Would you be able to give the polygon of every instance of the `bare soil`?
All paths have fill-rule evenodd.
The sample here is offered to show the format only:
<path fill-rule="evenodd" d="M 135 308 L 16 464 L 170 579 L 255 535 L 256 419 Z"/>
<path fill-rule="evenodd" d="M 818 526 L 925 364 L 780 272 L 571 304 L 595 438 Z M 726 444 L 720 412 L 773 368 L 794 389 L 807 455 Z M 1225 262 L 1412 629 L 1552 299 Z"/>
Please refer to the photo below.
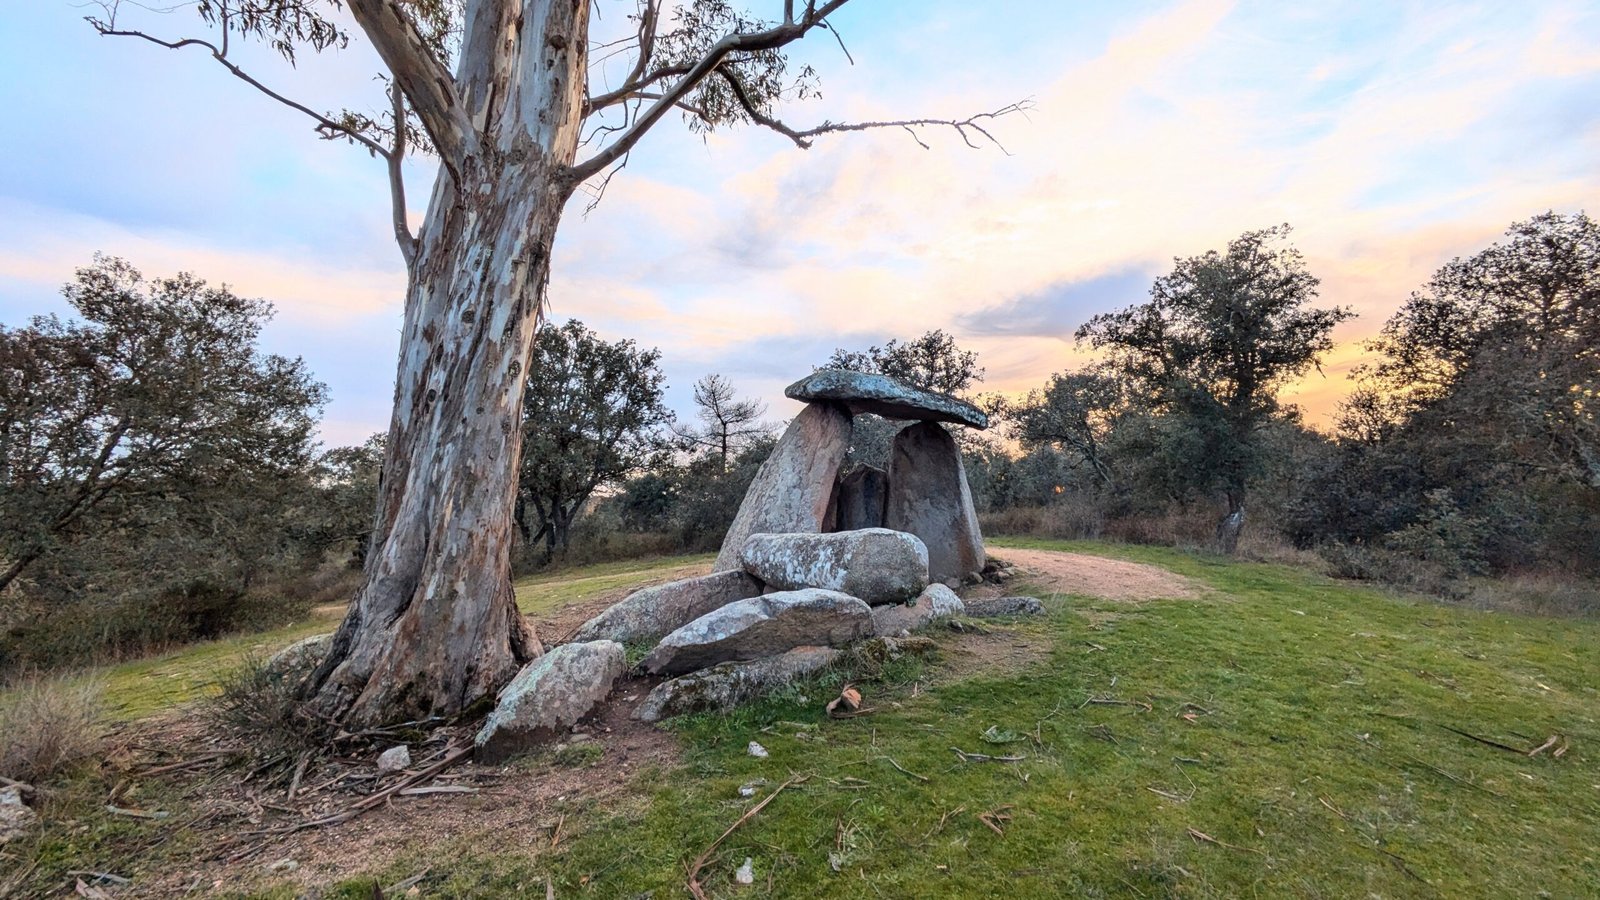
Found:
<path fill-rule="evenodd" d="M 1165 599 L 1196 599 L 1202 595 L 1202 589 L 1191 580 L 1156 566 L 1076 553 L 1005 548 L 997 554 L 999 559 L 1016 565 L 1028 581 L 1041 587 L 1067 594 L 1077 594 L 1118 601 L 1137 602 Z"/>

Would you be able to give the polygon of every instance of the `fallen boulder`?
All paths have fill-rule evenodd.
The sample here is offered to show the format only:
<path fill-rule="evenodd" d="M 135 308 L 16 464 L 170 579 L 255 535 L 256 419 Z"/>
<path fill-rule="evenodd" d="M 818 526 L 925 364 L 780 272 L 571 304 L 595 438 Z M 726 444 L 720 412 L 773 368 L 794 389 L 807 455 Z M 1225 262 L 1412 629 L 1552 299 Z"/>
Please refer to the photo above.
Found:
<path fill-rule="evenodd" d="M 626 669 L 624 646 L 615 641 L 600 641 L 566 644 L 554 648 L 523 668 L 499 693 L 496 706 L 475 738 L 477 760 L 495 763 L 554 738 L 579 721 L 610 693 L 613 685 Z"/>
<path fill-rule="evenodd" d="M 633 714 L 634 719 L 650 723 L 668 717 L 701 710 L 727 710 L 789 684 L 795 680 L 824 668 L 837 658 L 841 651 L 830 647 L 805 646 L 795 648 L 780 654 L 747 662 L 727 662 L 664 682 L 651 691 Z"/>
<path fill-rule="evenodd" d="M 949 588 L 941 584 L 930 585 L 912 604 L 899 604 L 874 607 L 872 612 L 877 636 L 896 636 L 925 628 L 937 619 L 965 614 L 965 607 L 962 600 Z"/>
<path fill-rule="evenodd" d="M 331 646 L 334 634 L 330 632 L 311 636 L 291 644 L 268 658 L 265 664 L 266 670 L 282 679 L 298 681 L 302 677 L 310 673 L 326 657 Z"/>
<path fill-rule="evenodd" d="M 623 643 L 652 643 L 680 627 L 729 603 L 762 594 L 762 583 L 743 571 L 731 570 L 648 587 L 635 592 L 582 625 L 573 636 L 574 641 L 612 640 Z"/>
<path fill-rule="evenodd" d="M 828 401 L 841 403 L 854 414 L 870 413 L 893 419 L 946 422 L 964 425 L 980 430 L 988 428 L 988 416 L 975 406 L 952 396 L 921 389 L 889 376 L 837 369 L 825 369 L 814 372 L 785 388 L 785 397 L 812 403 Z"/>
<path fill-rule="evenodd" d="M 917 596 L 928 584 L 929 549 L 914 535 L 881 527 L 833 533 L 762 533 L 749 536 L 739 554 L 745 570 L 770 587 L 785 590 L 817 588 L 844 593 L 873 604 L 905 602 Z"/>
<path fill-rule="evenodd" d="M 837 473 L 849 448 L 851 430 L 851 417 L 835 405 L 811 404 L 793 420 L 751 484 L 728 531 L 713 568 L 715 572 L 740 569 L 739 552 L 749 534 L 761 532 L 820 532 L 828 530 Z"/>
<path fill-rule="evenodd" d="M 875 467 L 862 465 L 840 476 L 836 496 L 836 530 L 849 531 L 884 527 L 888 485 L 886 472 Z"/>
<path fill-rule="evenodd" d="M 1043 604 L 1037 598 L 1024 596 L 1012 596 L 979 600 L 971 599 L 965 601 L 966 615 L 971 617 L 986 618 L 1029 615 L 1030 616 L 1042 615 L 1046 612 Z"/>
<path fill-rule="evenodd" d="M 774 655 L 802 646 L 838 646 L 872 634 L 871 608 L 862 600 L 833 590 L 809 589 L 775 593 L 738 601 L 711 612 L 667 635 L 641 664 L 651 674 L 678 675 L 730 661 L 746 661 Z"/>
<path fill-rule="evenodd" d="M 889 472 L 885 522 L 888 528 L 917 535 L 929 550 L 929 577 L 936 582 L 974 578 L 984 567 L 986 558 L 978 522 L 960 453 L 950 433 L 934 422 L 921 422 L 901 430 L 894 439 Z"/>

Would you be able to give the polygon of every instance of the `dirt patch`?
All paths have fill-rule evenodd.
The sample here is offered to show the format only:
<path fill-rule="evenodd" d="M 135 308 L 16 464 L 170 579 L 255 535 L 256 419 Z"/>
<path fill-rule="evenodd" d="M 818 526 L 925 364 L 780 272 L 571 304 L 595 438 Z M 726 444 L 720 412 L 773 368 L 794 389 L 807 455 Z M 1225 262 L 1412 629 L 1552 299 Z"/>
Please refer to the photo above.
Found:
<path fill-rule="evenodd" d="M 952 681 L 974 676 L 988 676 L 1001 677 L 1018 673 L 1046 659 L 1052 646 L 1051 635 L 985 624 L 982 630 L 967 630 L 940 640 L 941 661 L 935 672 L 935 681 Z"/>
<path fill-rule="evenodd" d="M 1067 552 L 1002 548 L 996 556 L 1017 566 L 1028 580 L 1049 590 L 1113 600 L 1134 602 L 1161 599 L 1196 599 L 1202 595 L 1202 589 L 1191 580 L 1156 566 Z"/>
<path fill-rule="evenodd" d="M 223 852 L 136 882 L 125 896 L 152 897 L 184 896 L 288 882 L 314 889 L 387 867 L 408 856 L 425 856 L 452 842 L 536 856 L 558 847 L 579 830 L 587 811 L 603 808 L 608 814 L 626 806 L 629 796 L 647 797 L 650 788 L 636 783 L 641 774 L 676 767 L 682 751 L 676 736 L 628 717 L 655 680 L 621 681 L 615 696 L 580 725 L 583 737 L 497 767 L 465 763 L 443 772 L 432 785 L 468 788 L 476 792 L 396 798 L 392 803 L 344 823 L 247 844 L 247 857 L 230 862 Z M 333 792 L 287 807 L 283 789 L 266 790 L 239 783 L 240 772 L 164 776 L 178 781 L 198 813 L 192 826 L 206 845 L 238 849 L 237 833 L 337 811 L 361 795 Z M 192 716 L 147 722 L 135 743 L 198 751 L 205 745 Z M 598 750 L 576 752 L 588 745 Z"/>

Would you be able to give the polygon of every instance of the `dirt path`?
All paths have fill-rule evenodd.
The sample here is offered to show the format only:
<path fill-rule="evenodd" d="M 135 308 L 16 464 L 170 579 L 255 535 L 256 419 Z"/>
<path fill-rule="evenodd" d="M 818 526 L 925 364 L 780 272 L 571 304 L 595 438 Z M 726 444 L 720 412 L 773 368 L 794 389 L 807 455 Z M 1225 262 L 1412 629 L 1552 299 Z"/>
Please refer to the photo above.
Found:
<path fill-rule="evenodd" d="M 1079 594 L 1120 601 L 1142 601 L 1160 599 L 1192 599 L 1200 597 L 1203 591 L 1195 582 L 1157 566 L 1067 552 L 999 548 L 994 557 L 1014 564 L 1032 581 L 1043 587 L 1069 594 Z"/>

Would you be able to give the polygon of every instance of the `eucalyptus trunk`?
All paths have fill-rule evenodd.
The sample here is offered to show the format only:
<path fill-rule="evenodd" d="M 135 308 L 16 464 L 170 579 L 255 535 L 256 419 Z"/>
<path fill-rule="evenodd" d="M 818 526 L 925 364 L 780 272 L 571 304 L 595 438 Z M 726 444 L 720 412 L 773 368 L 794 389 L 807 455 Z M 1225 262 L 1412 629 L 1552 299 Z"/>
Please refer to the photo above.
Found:
<path fill-rule="evenodd" d="M 316 709 L 351 726 L 458 713 L 500 688 L 522 664 L 542 653 L 539 640 L 516 608 L 510 576 L 524 384 L 542 314 L 553 240 L 568 198 L 582 115 L 589 10 L 587 0 L 527 0 L 521 3 L 469 2 L 456 85 L 473 133 L 456 137 L 470 150 L 452 171 L 442 167 L 411 258 L 393 417 L 389 429 L 376 520 L 361 586 L 325 660 L 305 687 Z M 359 0 L 350 4 L 359 21 L 366 14 Z"/>

